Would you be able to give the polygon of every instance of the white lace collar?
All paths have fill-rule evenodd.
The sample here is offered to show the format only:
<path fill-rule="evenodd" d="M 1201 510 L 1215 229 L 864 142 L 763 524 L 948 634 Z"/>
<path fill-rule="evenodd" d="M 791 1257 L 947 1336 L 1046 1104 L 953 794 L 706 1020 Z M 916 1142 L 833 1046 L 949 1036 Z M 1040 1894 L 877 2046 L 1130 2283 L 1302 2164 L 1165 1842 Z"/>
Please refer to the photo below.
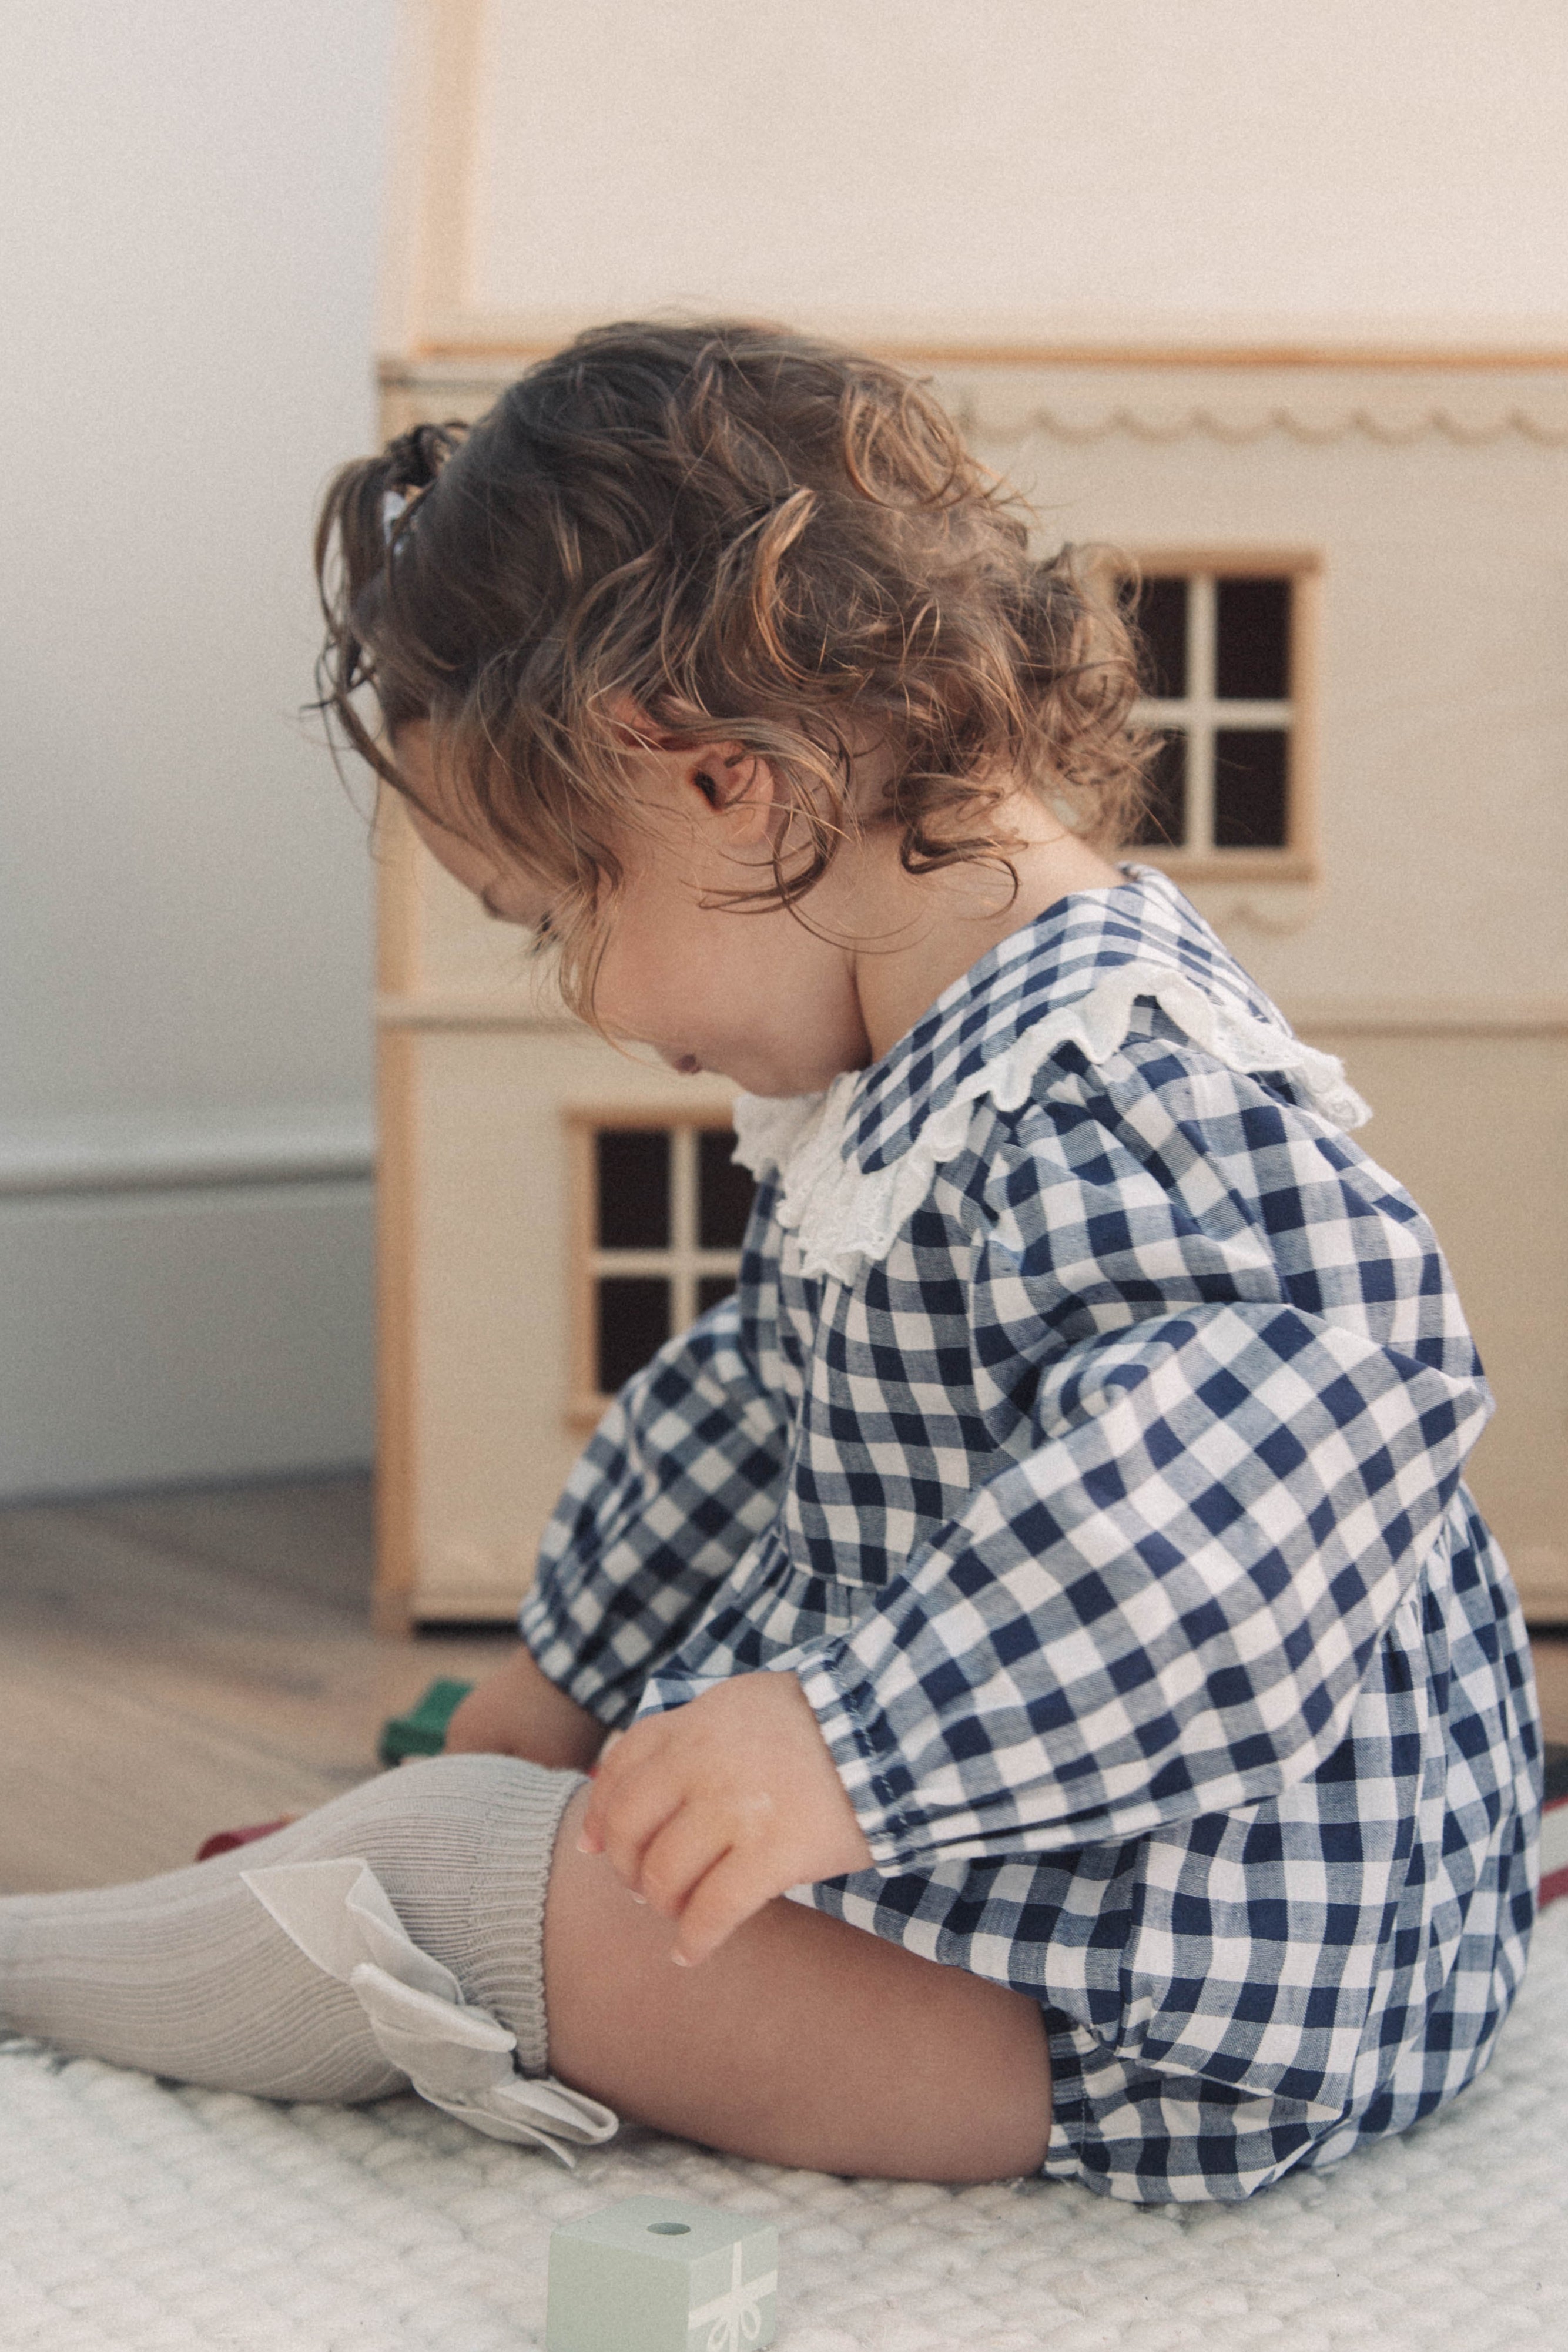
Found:
<path fill-rule="evenodd" d="M 757 1175 L 776 1169 L 780 1181 L 779 1222 L 797 1234 L 805 1273 L 852 1280 L 860 1264 L 879 1259 L 929 1190 L 935 1170 L 963 1150 L 975 1102 L 987 1097 L 1005 1111 L 1023 1105 L 1042 1066 L 1069 1042 L 1098 1066 L 1121 1048 L 1138 1000 L 1152 1001 L 1202 1050 L 1235 1071 L 1286 1076 L 1322 1118 L 1346 1129 L 1371 1116 L 1336 1058 L 1302 1045 L 1166 877 L 1146 867 L 1124 866 L 1128 881 L 1113 888 L 1074 894 L 1003 941 L 942 993 L 913 1029 L 867 1071 L 843 1073 L 823 1095 L 780 1098 L 742 1095 L 736 1101 L 737 1160 Z"/>

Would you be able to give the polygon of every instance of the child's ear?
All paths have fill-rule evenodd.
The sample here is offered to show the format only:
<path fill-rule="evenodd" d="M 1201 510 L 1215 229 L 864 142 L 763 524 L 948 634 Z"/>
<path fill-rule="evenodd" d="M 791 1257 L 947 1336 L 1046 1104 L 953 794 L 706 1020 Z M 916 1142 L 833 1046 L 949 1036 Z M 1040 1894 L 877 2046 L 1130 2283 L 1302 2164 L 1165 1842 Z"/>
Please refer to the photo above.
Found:
<path fill-rule="evenodd" d="M 710 745 L 690 759 L 686 772 L 687 782 L 712 812 L 725 818 L 725 835 L 731 843 L 744 845 L 765 838 L 776 806 L 776 791 L 768 764 L 739 743 Z"/>

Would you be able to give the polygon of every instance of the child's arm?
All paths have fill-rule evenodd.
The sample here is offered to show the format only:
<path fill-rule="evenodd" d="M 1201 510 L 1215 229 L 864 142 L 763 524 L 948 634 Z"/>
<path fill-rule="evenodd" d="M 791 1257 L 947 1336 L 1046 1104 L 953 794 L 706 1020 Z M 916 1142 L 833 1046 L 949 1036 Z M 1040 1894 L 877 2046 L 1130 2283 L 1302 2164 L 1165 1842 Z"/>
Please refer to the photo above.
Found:
<path fill-rule="evenodd" d="M 454 1711 L 446 1733 L 447 1752 L 488 1752 L 516 1756 L 552 1769 L 588 1769 L 607 1736 L 605 1727 L 542 1675 L 527 1647 L 521 1646 L 503 1665 L 479 1682 Z"/>
<path fill-rule="evenodd" d="M 545 1678 L 605 1729 L 629 1722 L 650 1674 L 676 1652 L 745 1551 L 775 1520 L 787 1460 L 787 1417 L 782 1390 L 787 1374 L 776 1360 L 772 1276 L 760 1252 L 747 1251 L 740 1297 L 723 1301 L 667 1346 L 624 1388 L 574 1469 L 542 1544 L 537 1581 L 520 1615 L 522 1636 Z"/>

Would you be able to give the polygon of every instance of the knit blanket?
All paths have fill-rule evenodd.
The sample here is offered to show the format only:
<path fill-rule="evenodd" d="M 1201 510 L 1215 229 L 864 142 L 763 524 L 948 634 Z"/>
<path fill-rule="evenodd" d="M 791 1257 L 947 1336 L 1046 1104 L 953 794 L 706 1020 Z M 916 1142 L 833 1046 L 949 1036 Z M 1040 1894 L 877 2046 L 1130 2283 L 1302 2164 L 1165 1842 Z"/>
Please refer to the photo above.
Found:
<path fill-rule="evenodd" d="M 86 2352 L 529 2352 L 542 2345 L 548 2240 L 553 2225 L 632 2194 L 673 2194 L 775 2220 L 780 2233 L 778 2352 L 1562 2352 L 1568 2221 L 1568 1901 L 1540 1919 L 1527 1982 L 1489 2069 L 1454 2105 L 1404 2137 L 1355 2153 L 1329 2176 L 1296 2176 L 1241 2208 L 1131 2208 L 1045 2182 L 960 2189 L 851 2180 L 721 2158 L 684 2143 L 631 2130 L 566 2175 L 546 2156 L 484 2138 L 409 2095 L 361 2110 L 286 2105 L 168 2084 L 91 2061 L 66 2062 L 23 2040 L 0 2041 L 0 2346 Z"/>

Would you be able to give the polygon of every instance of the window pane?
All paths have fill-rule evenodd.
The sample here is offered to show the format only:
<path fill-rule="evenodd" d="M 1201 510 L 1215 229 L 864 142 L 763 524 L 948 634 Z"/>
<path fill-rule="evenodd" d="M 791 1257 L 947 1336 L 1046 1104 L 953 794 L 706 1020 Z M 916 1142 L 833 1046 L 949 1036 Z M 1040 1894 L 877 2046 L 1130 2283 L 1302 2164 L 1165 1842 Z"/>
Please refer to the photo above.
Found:
<path fill-rule="evenodd" d="M 597 1284 L 597 1390 L 604 1394 L 613 1394 L 636 1372 L 643 1367 L 670 1335 L 670 1285 L 662 1278 L 617 1276 L 601 1278 Z"/>
<path fill-rule="evenodd" d="M 1149 775 L 1147 804 L 1133 840 L 1133 846 L 1179 846 L 1184 842 L 1186 817 L 1186 735 L 1178 730 L 1164 739 Z"/>
<path fill-rule="evenodd" d="M 698 1242 L 701 1248 L 738 1248 L 742 1242 L 754 1189 L 751 1173 L 731 1160 L 735 1139 L 731 1129 L 700 1129 L 698 1138 L 699 1184 Z"/>
<path fill-rule="evenodd" d="M 668 1129 L 606 1129 L 599 1130 L 595 1137 L 598 1192 L 597 1244 L 600 1248 L 668 1248 L 670 1241 L 670 1139 Z"/>
<path fill-rule="evenodd" d="M 1133 613 L 1134 624 L 1143 638 L 1142 669 L 1144 693 L 1152 699 L 1184 699 L 1188 690 L 1188 582 L 1182 577 L 1145 579 L 1141 585 Z"/>
<path fill-rule="evenodd" d="M 735 1276 L 721 1275 L 701 1276 L 698 1283 L 698 1301 L 700 1313 L 705 1312 L 732 1294 L 736 1287 Z"/>
<path fill-rule="evenodd" d="M 1279 848 L 1287 845 L 1287 731 L 1282 729 L 1217 730 L 1215 738 L 1214 838 L 1216 848 Z"/>
<path fill-rule="evenodd" d="M 1289 578 L 1234 578 L 1216 581 L 1215 695 L 1224 699 L 1286 699 L 1289 695 L 1290 609 L 1291 583 Z"/>

